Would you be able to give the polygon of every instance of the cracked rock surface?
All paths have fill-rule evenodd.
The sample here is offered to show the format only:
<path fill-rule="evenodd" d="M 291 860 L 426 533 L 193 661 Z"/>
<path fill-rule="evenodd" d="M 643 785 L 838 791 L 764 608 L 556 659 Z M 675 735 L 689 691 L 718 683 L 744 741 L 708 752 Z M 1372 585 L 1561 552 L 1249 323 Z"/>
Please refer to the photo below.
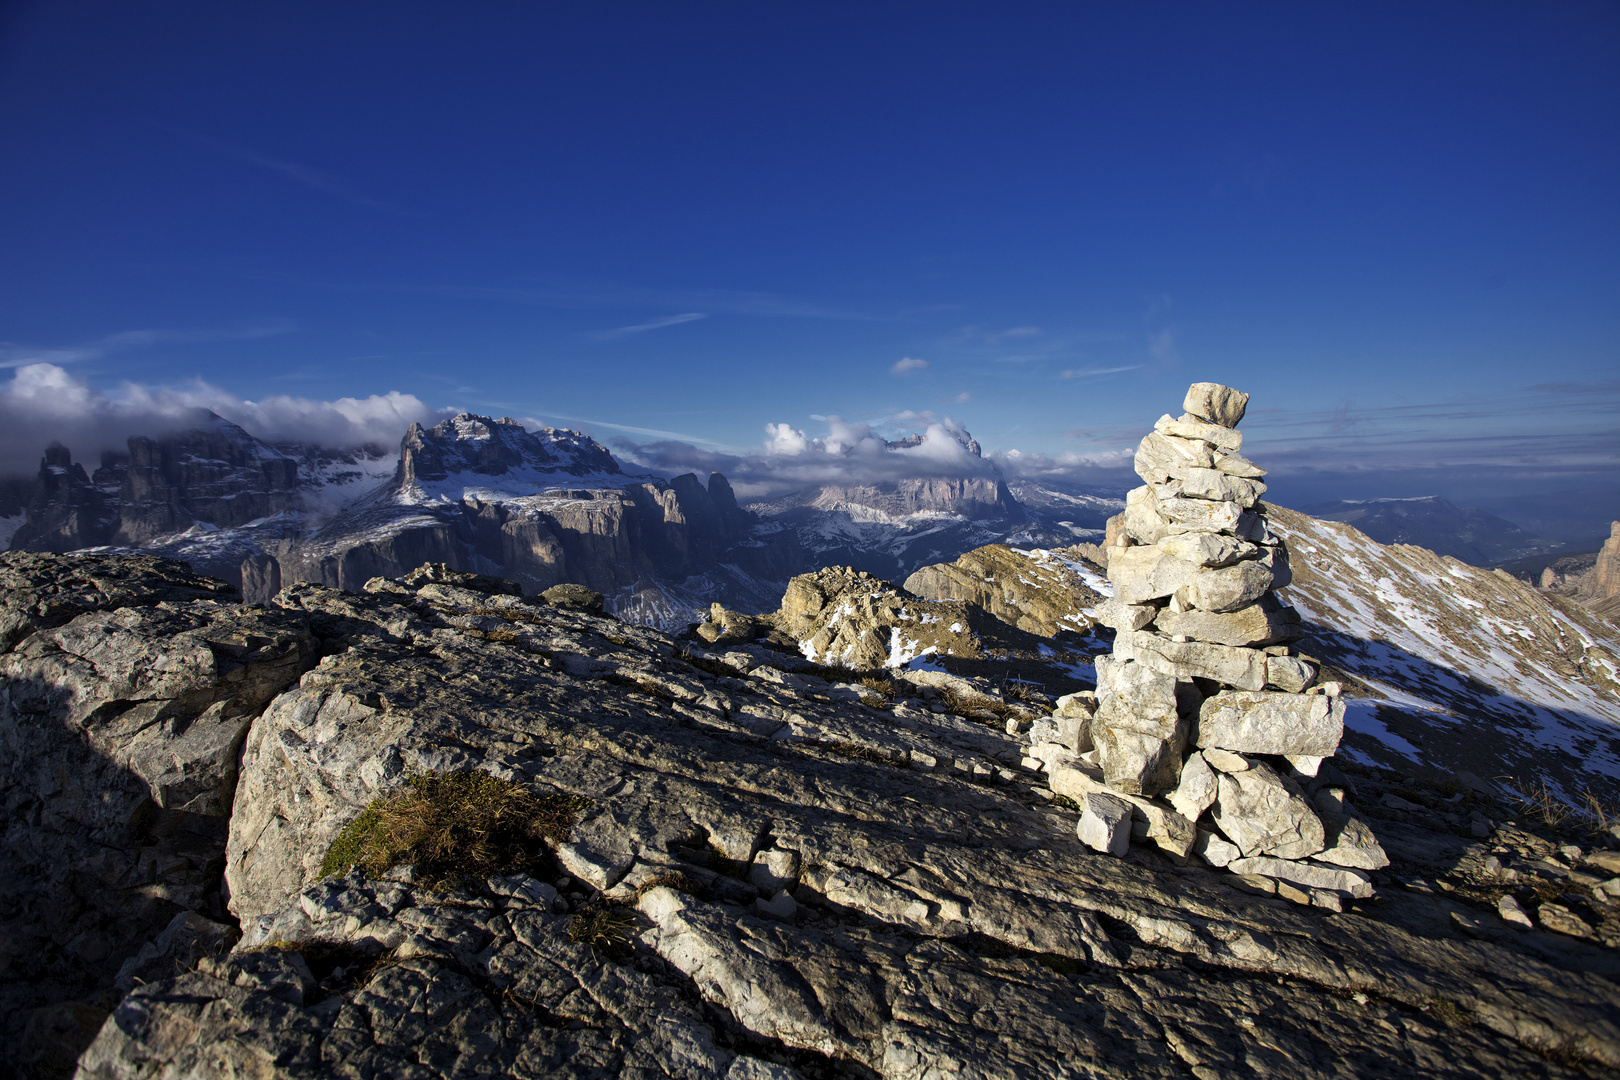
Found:
<path fill-rule="evenodd" d="M 243 935 L 233 950 L 133 987 L 80 1059 L 81 1077 L 611 1075 L 753 1078 L 800 1076 L 1575 1076 L 1620 1067 L 1620 994 L 1606 947 L 1564 935 L 1558 952 L 1525 945 L 1516 931 L 1466 935 L 1414 893 L 1349 903 L 1337 913 L 1243 890 L 1243 879 L 1140 846 L 1121 859 L 1093 852 L 1076 838 L 1077 813 L 1058 804 L 999 717 L 933 711 L 902 679 L 890 691 L 825 680 L 813 664 L 752 645 L 714 654 L 590 612 L 482 590 L 452 579 L 411 585 L 375 580 L 361 594 L 299 584 L 265 610 L 215 609 L 209 626 L 252 617 L 319 646 L 320 660 L 259 708 L 245 734 L 223 856 L 227 899 Z M 410 869 L 319 879 L 321 858 L 343 827 L 413 774 L 470 770 L 589 801 L 541 881 L 506 875 L 437 892 L 415 883 Z M 1463 862 L 1468 857 L 1389 829 L 1393 857 Z M 591 913 L 616 912 L 623 939 L 595 947 L 572 939 Z"/>

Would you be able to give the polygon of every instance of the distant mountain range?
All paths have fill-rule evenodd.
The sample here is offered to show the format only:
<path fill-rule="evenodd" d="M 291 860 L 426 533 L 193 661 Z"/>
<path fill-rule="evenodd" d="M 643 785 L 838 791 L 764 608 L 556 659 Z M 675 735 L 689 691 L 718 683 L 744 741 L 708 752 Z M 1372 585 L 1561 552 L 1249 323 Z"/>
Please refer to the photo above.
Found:
<path fill-rule="evenodd" d="M 1301 507 L 1301 511 L 1319 519 L 1351 524 L 1363 534 L 1383 544 L 1410 544 L 1478 566 L 1489 567 L 1511 560 L 1561 551 L 1568 545 L 1538 537 L 1509 521 L 1477 509 L 1460 507 L 1438 496 L 1410 498 L 1363 500 L 1342 500 Z"/>
<path fill-rule="evenodd" d="M 159 438 L 131 437 L 126 453 L 107 453 L 92 473 L 58 445 L 47 449 L 36 478 L 0 481 L 0 542 L 22 550 L 61 551 L 101 548 L 159 554 L 188 561 L 199 571 L 240 583 L 250 600 L 265 600 L 284 584 L 303 579 L 354 590 L 373 576 L 397 576 L 426 561 L 512 578 L 532 592 L 573 581 L 603 592 L 613 610 L 630 620 L 668 627 L 686 625 L 717 600 L 730 608 L 758 611 L 774 609 L 790 576 L 826 565 L 849 565 L 893 582 L 987 544 L 1056 547 L 1102 540 L 1107 519 L 1123 508 L 1122 494 L 1027 478 L 1007 479 L 986 459 L 976 475 L 816 485 L 784 497 L 740 505 L 724 475 L 674 477 L 627 472 L 606 448 L 580 432 L 550 427 L 528 432 L 519 422 L 464 413 L 430 428 L 412 424 L 396 453 L 380 445 L 335 449 L 303 444 L 271 444 L 210 413 L 186 430 Z M 1410 543 L 1481 566 L 1561 549 L 1505 520 L 1432 498 L 1327 503 L 1305 508 L 1314 517 L 1348 523 L 1382 543 Z M 957 438 L 970 460 L 980 457 L 978 444 L 963 431 Z M 915 437 L 887 444 L 892 453 L 917 446 Z"/>

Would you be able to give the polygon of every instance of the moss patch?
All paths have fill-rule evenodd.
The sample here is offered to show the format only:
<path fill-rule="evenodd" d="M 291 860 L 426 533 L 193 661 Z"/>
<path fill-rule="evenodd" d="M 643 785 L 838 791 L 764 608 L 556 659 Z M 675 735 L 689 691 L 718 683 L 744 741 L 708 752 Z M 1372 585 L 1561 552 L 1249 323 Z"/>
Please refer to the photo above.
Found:
<path fill-rule="evenodd" d="M 586 798 L 563 794 L 538 796 L 522 784 L 497 779 L 477 770 L 446 774 L 429 773 L 409 779 L 404 787 L 371 803 L 332 843 L 321 863 L 321 876 L 343 873 L 356 865 L 375 878 L 400 865 L 412 865 L 420 882 L 434 889 L 496 874 L 520 871 L 542 876 L 551 868 L 550 845 L 566 842 L 580 812 L 591 804 Z"/>

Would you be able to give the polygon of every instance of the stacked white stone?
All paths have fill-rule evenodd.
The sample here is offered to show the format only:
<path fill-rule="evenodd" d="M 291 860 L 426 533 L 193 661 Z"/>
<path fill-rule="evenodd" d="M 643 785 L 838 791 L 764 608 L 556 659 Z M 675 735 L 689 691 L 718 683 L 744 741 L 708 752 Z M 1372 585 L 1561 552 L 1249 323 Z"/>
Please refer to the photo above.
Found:
<path fill-rule="evenodd" d="M 1064 700 L 1059 711 L 1077 731 L 1065 750 L 1044 754 L 1054 792 L 1072 797 L 1084 808 L 1079 836 L 1095 848 L 1119 854 L 1118 800 L 1131 804 L 1135 832 L 1180 857 L 1194 851 L 1213 865 L 1288 882 L 1296 898 L 1371 895 L 1367 871 L 1389 861 L 1364 823 L 1351 814 L 1338 788 L 1319 790 L 1314 804 L 1304 789 L 1341 741 L 1345 708 L 1337 684 L 1317 685 L 1318 670 L 1289 645 L 1301 635 L 1298 616 L 1273 595 L 1290 580 L 1287 547 L 1267 526 L 1261 499 L 1265 471 L 1241 455 L 1240 423 L 1249 395 L 1211 382 L 1190 387 L 1180 418 L 1162 417 L 1138 447 L 1134 466 L 1145 485 L 1129 492 L 1125 513 L 1111 525 L 1107 570 L 1115 595 L 1098 613 L 1117 633 L 1112 655 L 1097 657 L 1097 695 Z"/>

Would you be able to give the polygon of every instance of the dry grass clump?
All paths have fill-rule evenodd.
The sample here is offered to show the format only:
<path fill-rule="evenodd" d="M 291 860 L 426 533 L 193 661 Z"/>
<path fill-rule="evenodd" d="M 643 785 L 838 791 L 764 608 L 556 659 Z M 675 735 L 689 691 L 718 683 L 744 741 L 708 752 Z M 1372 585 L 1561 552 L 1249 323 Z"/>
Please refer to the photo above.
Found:
<path fill-rule="evenodd" d="M 608 905 L 592 906 L 570 920 L 567 933 L 570 940 L 603 952 L 614 958 L 621 958 L 630 951 L 630 943 L 635 924 L 632 916 L 624 909 Z"/>
<path fill-rule="evenodd" d="M 1606 835 L 1620 817 L 1620 810 L 1589 786 L 1584 787 L 1574 804 L 1565 801 L 1543 777 L 1530 782 L 1523 782 L 1513 778 L 1503 777 L 1518 793 L 1516 800 L 1522 813 L 1531 820 L 1556 831 L 1584 831 L 1594 835 Z"/>
<path fill-rule="evenodd" d="M 446 774 L 429 773 L 409 779 L 404 787 L 371 803 L 335 840 L 322 860 L 321 876 L 345 872 L 356 865 L 375 878 L 400 865 L 412 865 L 420 882 L 434 889 L 502 873 L 520 871 L 540 876 L 550 868 L 549 845 L 566 842 L 580 812 L 591 804 L 587 798 L 564 794 L 538 796 L 521 783 L 503 781 L 477 770 Z"/>
<path fill-rule="evenodd" d="M 875 675 L 865 675 L 858 680 L 858 685 L 862 686 L 875 692 L 886 700 L 893 701 L 899 696 L 896 685 L 892 678 L 888 678 Z"/>
<path fill-rule="evenodd" d="M 638 900 L 652 890 L 659 887 L 667 887 L 677 892 L 694 895 L 696 891 L 691 881 L 682 871 L 666 871 L 654 875 L 637 885 L 636 894 Z"/>

